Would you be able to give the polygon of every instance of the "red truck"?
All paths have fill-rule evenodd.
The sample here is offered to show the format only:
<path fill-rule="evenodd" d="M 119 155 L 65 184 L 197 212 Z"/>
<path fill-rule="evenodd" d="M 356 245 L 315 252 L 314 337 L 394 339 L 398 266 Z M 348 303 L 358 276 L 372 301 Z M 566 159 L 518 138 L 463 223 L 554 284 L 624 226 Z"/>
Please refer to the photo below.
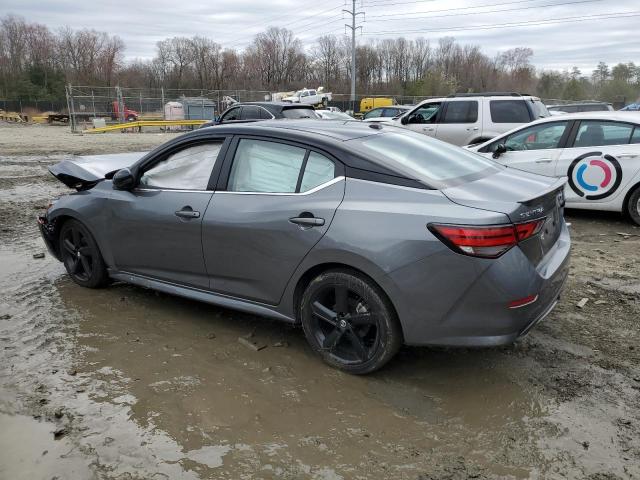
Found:
<path fill-rule="evenodd" d="M 126 107 L 126 105 L 123 105 L 124 109 L 124 116 L 125 120 L 129 122 L 138 120 L 139 114 L 137 111 L 131 110 Z M 116 120 L 120 119 L 119 101 L 112 101 L 112 119 Z"/>

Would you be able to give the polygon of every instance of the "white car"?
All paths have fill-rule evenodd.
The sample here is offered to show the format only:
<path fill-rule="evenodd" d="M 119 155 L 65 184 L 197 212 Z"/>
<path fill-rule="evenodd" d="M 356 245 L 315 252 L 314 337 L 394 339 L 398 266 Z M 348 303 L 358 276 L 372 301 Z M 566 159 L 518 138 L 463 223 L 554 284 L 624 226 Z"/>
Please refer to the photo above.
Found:
<path fill-rule="evenodd" d="M 343 112 L 330 110 L 326 109 L 319 109 L 314 112 L 323 119 L 330 120 L 341 120 L 346 121 L 355 120 L 354 118 L 347 114 Z"/>
<path fill-rule="evenodd" d="M 486 93 L 484 94 L 457 94 L 444 98 L 436 98 L 423 101 L 402 116 L 393 119 L 393 124 L 460 146 L 483 142 L 523 124 L 549 116 L 549 112 L 539 98 L 515 93 Z"/>
<path fill-rule="evenodd" d="M 311 105 L 322 105 L 326 106 L 331 101 L 332 97 L 331 93 L 324 92 L 323 87 L 319 87 L 318 89 L 311 89 L 305 88 L 295 92 L 292 96 L 284 97 L 282 100 L 286 102 L 297 103 L 301 103 Z"/>
<path fill-rule="evenodd" d="M 515 129 L 490 141 L 467 148 L 507 166 L 543 175 L 569 178 L 565 193 L 566 206 L 570 208 L 615 211 L 629 214 L 633 221 L 640 225 L 640 113 L 628 112 L 591 112 L 549 117 Z"/>

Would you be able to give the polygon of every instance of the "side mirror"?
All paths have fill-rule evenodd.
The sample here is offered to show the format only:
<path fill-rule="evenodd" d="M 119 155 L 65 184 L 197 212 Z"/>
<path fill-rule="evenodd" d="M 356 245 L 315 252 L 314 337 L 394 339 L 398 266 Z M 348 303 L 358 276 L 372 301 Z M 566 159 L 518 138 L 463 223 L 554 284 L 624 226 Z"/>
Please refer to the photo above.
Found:
<path fill-rule="evenodd" d="M 409 118 L 409 115 L 403 115 L 400 120 L 401 124 L 406 125 L 410 122 L 408 122 Z"/>
<path fill-rule="evenodd" d="M 117 171 L 114 175 L 112 179 L 113 184 L 113 188 L 117 190 L 132 190 L 135 186 L 135 177 L 129 168 L 124 168 Z"/>
<path fill-rule="evenodd" d="M 498 144 L 495 149 L 492 156 L 495 159 L 499 158 L 501 155 L 507 152 L 507 148 L 505 144 Z"/>

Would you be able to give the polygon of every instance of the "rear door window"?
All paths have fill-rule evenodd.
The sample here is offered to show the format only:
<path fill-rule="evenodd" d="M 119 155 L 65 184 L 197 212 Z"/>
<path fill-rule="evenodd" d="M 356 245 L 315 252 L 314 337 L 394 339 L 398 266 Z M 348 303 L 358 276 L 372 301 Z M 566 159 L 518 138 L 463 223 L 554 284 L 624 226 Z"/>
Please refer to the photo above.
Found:
<path fill-rule="evenodd" d="M 582 121 L 576 136 L 574 147 L 580 147 L 603 146 L 629 144 L 634 129 L 633 125 L 619 122 L 589 120 L 591 121 Z"/>
<path fill-rule="evenodd" d="M 335 177 L 335 163 L 326 157 L 316 152 L 310 152 L 306 164 L 299 188 L 299 192 L 305 192 L 310 190 L 331 180 Z"/>
<path fill-rule="evenodd" d="M 253 120 L 260 119 L 261 115 L 258 106 L 246 105 L 242 107 L 242 112 L 240 116 L 240 120 Z"/>
<path fill-rule="evenodd" d="M 446 109 L 444 115 L 440 123 L 459 124 L 472 123 L 476 123 L 478 119 L 478 101 L 452 101 L 447 103 Z"/>
<path fill-rule="evenodd" d="M 527 123 L 532 120 L 529 110 L 524 100 L 517 100 L 490 100 L 490 110 L 491 118 L 493 123 Z"/>
<path fill-rule="evenodd" d="M 640 127 L 635 127 L 634 130 L 630 143 L 633 144 L 640 144 Z"/>

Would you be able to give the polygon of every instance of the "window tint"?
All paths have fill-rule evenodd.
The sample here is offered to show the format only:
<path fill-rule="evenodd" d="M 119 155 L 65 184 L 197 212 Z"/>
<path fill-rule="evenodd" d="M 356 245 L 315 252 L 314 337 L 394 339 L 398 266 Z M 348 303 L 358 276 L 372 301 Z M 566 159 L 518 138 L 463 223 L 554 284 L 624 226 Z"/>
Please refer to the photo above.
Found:
<path fill-rule="evenodd" d="M 266 108 L 259 107 L 260 119 L 272 119 L 273 117 L 270 112 L 265 109 Z"/>
<path fill-rule="evenodd" d="M 261 115 L 260 116 L 259 108 L 256 106 L 247 105 L 242 107 L 242 111 L 240 117 L 241 120 L 252 120 L 259 119 Z"/>
<path fill-rule="evenodd" d="M 640 144 L 640 127 L 635 127 L 634 130 L 630 143 L 635 144 Z"/>
<path fill-rule="evenodd" d="M 315 152 L 310 152 L 300 186 L 300 192 L 304 192 L 310 190 L 315 187 L 331 180 L 335 177 L 335 166 L 333 162 L 324 156 Z"/>
<path fill-rule="evenodd" d="M 531 121 L 529 110 L 524 100 L 490 100 L 490 110 L 492 121 L 495 123 L 527 123 Z"/>
<path fill-rule="evenodd" d="M 441 103 L 430 103 L 422 106 L 416 110 L 410 115 L 408 119 L 408 123 L 415 124 L 430 123 L 434 123 L 437 117 L 437 113 L 440 107 Z"/>
<path fill-rule="evenodd" d="M 383 115 L 384 109 L 380 108 L 376 108 L 371 110 L 364 115 L 364 119 L 382 117 Z"/>
<path fill-rule="evenodd" d="M 226 113 L 224 114 L 221 120 L 222 122 L 227 121 L 234 120 L 238 120 L 240 119 L 241 107 L 235 107 L 230 110 Z"/>
<path fill-rule="evenodd" d="M 410 131 L 393 132 L 382 133 L 348 141 L 347 143 L 353 143 L 363 155 L 375 162 L 392 168 L 411 178 L 421 181 L 432 187 L 445 187 L 485 173 L 495 172 L 500 169 L 495 162 L 476 154 L 443 142 L 436 142 L 424 135 Z"/>
<path fill-rule="evenodd" d="M 299 175 L 305 155 L 306 149 L 284 144 L 258 140 L 242 139 L 239 143 L 236 151 L 228 183 L 228 191 L 288 193 L 295 192 Z"/>
<path fill-rule="evenodd" d="M 456 124 L 467 123 L 473 123 L 477 122 L 478 116 L 478 101 L 452 101 L 447 103 L 447 107 L 443 118 L 440 123 L 452 123 Z"/>
<path fill-rule="evenodd" d="M 504 139 L 496 142 L 491 146 L 490 151 L 494 151 L 498 144 L 504 143 L 508 151 L 517 151 L 538 150 L 559 148 L 560 141 L 564 133 L 567 126 L 567 122 L 555 122 L 537 125 L 525 128 L 507 137 L 506 142 Z"/>
<path fill-rule="evenodd" d="M 574 147 L 579 147 L 600 146 L 628 144 L 633 130 L 633 125 L 608 121 L 582 121 L 574 143 Z"/>
<path fill-rule="evenodd" d="M 144 173 L 140 182 L 140 186 L 149 187 L 175 189 L 206 190 L 213 168 L 222 144 L 221 142 L 201 144 L 181 150 L 173 154 Z"/>
<path fill-rule="evenodd" d="M 315 113 L 314 108 L 297 108 L 287 108 L 283 109 L 282 114 L 285 118 L 293 119 L 310 118 L 319 118 Z"/>

